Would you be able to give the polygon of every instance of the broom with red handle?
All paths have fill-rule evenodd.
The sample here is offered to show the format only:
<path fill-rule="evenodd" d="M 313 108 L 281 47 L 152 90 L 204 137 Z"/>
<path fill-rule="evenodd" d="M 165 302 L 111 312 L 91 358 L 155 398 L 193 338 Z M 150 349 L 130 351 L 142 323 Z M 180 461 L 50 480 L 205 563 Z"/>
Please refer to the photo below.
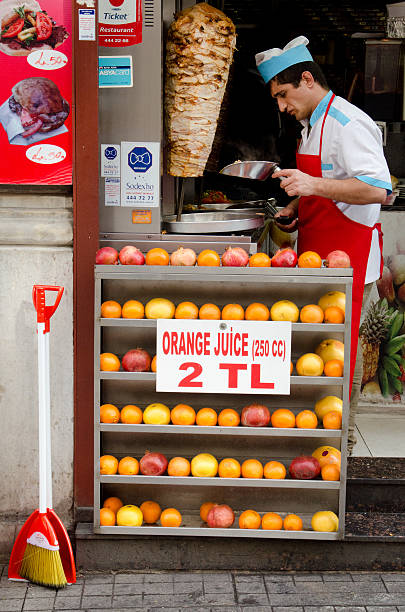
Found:
<path fill-rule="evenodd" d="M 37 313 L 38 355 L 39 430 L 39 508 L 27 519 L 15 541 L 9 564 L 9 580 L 28 580 L 34 583 L 55 588 L 60 588 L 76 581 L 76 575 L 72 547 L 66 530 L 52 508 L 51 434 L 50 415 L 49 347 L 50 319 L 58 306 L 63 293 L 63 287 L 35 285 L 33 289 L 33 300 Z M 46 291 L 58 291 L 55 303 L 51 306 L 46 306 Z"/>

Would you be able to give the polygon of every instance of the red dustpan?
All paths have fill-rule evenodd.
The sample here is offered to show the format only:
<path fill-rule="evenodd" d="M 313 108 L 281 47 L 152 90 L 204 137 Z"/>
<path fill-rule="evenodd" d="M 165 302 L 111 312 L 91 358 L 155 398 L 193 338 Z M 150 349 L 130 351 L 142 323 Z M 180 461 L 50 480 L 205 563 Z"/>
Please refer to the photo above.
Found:
<path fill-rule="evenodd" d="M 39 393 L 39 480 L 40 490 L 39 509 L 35 510 L 23 525 L 15 541 L 9 564 L 8 576 L 10 580 L 27 580 L 21 574 L 21 567 L 27 547 L 27 542 L 36 546 L 43 546 L 46 550 L 54 549 L 59 550 L 60 559 L 67 584 L 76 583 L 76 573 L 72 547 L 65 527 L 52 508 L 51 434 L 50 413 L 49 354 L 49 343 L 50 319 L 58 306 L 63 293 L 63 287 L 35 285 L 33 289 L 33 300 L 37 313 Z M 57 291 L 57 296 L 55 302 L 52 306 L 46 306 L 46 291 Z"/>

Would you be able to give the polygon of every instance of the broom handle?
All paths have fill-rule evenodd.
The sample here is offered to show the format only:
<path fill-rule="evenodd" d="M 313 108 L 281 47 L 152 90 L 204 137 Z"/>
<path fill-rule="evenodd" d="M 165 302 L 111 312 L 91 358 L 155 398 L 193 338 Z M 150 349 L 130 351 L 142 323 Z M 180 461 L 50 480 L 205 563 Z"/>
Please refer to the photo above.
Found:
<path fill-rule="evenodd" d="M 38 340 L 38 383 L 39 405 L 39 513 L 45 513 L 47 506 L 47 409 L 46 388 L 47 384 L 46 379 L 46 371 L 45 322 L 37 322 Z"/>
<path fill-rule="evenodd" d="M 52 478 L 51 455 L 51 428 L 50 405 L 50 371 L 49 348 L 50 319 L 56 310 L 63 294 L 64 288 L 59 286 L 39 285 L 33 285 L 33 301 L 37 314 L 38 350 L 38 381 L 39 403 L 39 486 L 40 490 L 39 511 L 44 514 L 47 508 L 52 508 Z M 46 306 L 46 291 L 57 291 L 56 300 L 52 306 Z"/>

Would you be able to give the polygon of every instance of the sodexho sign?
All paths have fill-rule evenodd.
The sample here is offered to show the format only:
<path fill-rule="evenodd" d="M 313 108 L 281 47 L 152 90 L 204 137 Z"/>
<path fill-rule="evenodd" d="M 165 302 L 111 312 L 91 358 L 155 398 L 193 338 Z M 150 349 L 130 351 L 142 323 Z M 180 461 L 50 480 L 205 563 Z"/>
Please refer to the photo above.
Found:
<path fill-rule="evenodd" d="M 152 163 L 152 155 L 150 151 L 145 147 L 135 147 L 128 153 L 128 164 L 130 168 L 136 172 L 140 172 L 144 173 L 151 167 Z"/>
<path fill-rule="evenodd" d="M 170 392 L 277 394 L 290 394 L 291 322 L 189 321 L 159 319 L 157 323 L 157 371 L 156 390 Z"/>

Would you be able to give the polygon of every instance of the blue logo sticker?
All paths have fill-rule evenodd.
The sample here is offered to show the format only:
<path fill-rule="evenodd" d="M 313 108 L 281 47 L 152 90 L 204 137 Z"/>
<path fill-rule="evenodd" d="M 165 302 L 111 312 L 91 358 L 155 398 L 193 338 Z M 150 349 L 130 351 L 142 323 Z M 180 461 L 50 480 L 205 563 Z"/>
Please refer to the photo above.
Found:
<path fill-rule="evenodd" d="M 145 147 L 135 147 L 128 153 L 128 164 L 131 169 L 135 172 L 146 172 L 151 167 L 152 163 L 152 155 L 149 150 Z"/>
<path fill-rule="evenodd" d="M 107 147 L 104 152 L 106 159 L 110 160 L 114 160 L 117 156 L 117 151 L 115 147 Z"/>

